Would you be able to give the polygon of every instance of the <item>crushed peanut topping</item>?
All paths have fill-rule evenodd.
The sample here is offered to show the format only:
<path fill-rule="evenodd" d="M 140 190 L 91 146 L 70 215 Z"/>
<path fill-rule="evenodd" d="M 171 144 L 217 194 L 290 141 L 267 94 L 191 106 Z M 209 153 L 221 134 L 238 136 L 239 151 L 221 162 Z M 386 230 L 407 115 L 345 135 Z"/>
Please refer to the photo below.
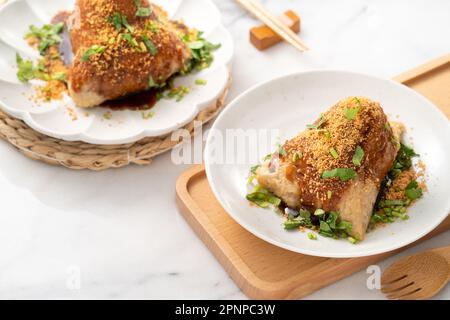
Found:
<path fill-rule="evenodd" d="M 388 130 L 387 118 L 380 104 L 363 97 L 350 97 L 341 101 L 326 112 L 312 125 L 308 126 L 309 130 L 304 131 L 284 145 L 286 155 L 281 157 L 282 161 L 290 162 L 295 168 L 295 178 L 300 183 L 301 193 L 305 199 L 317 197 L 325 203 L 333 203 L 350 181 L 333 176 L 337 168 L 339 173 L 348 174 L 353 172 L 357 174 L 359 179 L 371 179 L 379 183 L 385 178 L 375 176 L 371 169 L 376 163 L 376 158 L 382 157 L 384 153 L 388 152 L 394 156 L 396 150 L 392 130 Z M 327 176 L 331 175 L 331 179 L 323 179 L 323 172 L 327 172 Z M 294 155 L 299 153 L 303 155 L 300 160 Z M 354 161 L 356 152 L 358 161 Z"/>
<path fill-rule="evenodd" d="M 405 193 L 406 188 L 411 182 L 416 180 L 417 176 L 413 167 L 412 169 L 405 171 L 401 172 L 398 177 L 393 180 L 392 184 L 386 191 L 384 198 L 388 200 L 401 200 L 406 198 Z"/>
<path fill-rule="evenodd" d="M 35 100 L 42 100 L 46 101 L 57 100 L 61 100 L 67 92 L 67 83 L 66 85 L 67 77 L 69 72 L 67 66 L 65 65 L 60 57 L 57 46 L 50 46 L 48 49 L 44 57 L 40 60 L 39 65 L 40 73 L 39 78 L 46 81 L 45 85 L 41 86 L 36 89 L 36 93 Z"/>
<path fill-rule="evenodd" d="M 180 23 L 169 21 L 167 14 L 162 8 L 145 0 L 141 1 L 141 5 L 145 8 L 150 8 L 148 16 L 136 16 L 136 8 L 134 4 L 129 6 L 117 1 L 97 0 L 90 0 L 86 5 L 94 7 L 96 10 L 85 10 L 90 13 L 82 21 L 84 25 L 78 30 L 94 30 L 88 34 L 76 31 L 72 33 L 72 39 L 73 51 L 79 55 L 83 55 L 94 46 L 104 49 L 94 54 L 85 55 L 85 61 L 80 60 L 76 63 L 86 63 L 85 67 L 76 69 L 78 73 L 76 78 L 83 78 L 93 76 L 108 75 L 108 81 L 118 84 L 123 82 L 127 73 L 145 77 L 151 76 L 157 84 L 161 84 L 168 80 L 163 78 L 163 68 L 154 68 L 155 64 L 161 64 L 162 60 L 169 61 L 166 56 L 171 50 L 167 49 L 176 46 L 186 46 L 180 41 L 175 41 L 174 36 L 180 33 L 189 33 L 188 29 Z M 180 55 L 178 59 L 181 65 L 191 57 Z M 78 85 L 80 85 L 79 81 L 74 81 L 73 88 L 79 90 Z M 141 63 L 130 63 L 130 61 L 136 61 L 138 58 Z M 79 47 L 80 43 L 84 47 Z"/>

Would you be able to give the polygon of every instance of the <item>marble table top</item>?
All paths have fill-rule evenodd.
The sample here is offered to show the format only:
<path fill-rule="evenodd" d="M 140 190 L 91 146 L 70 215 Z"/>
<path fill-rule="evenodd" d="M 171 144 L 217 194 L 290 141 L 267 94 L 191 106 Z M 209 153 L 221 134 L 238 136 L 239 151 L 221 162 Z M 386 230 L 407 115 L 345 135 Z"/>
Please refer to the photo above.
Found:
<path fill-rule="evenodd" d="M 177 176 L 189 166 L 173 165 L 168 154 L 158 157 L 150 167 L 131 166 L 123 169 L 97 173 L 84 171 L 78 172 L 33 161 L 23 156 L 6 143 L 0 142 L 0 190 L 2 206 L 0 217 L 0 298 L 63 299 L 235 299 L 246 298 L 183 219 L 176 208 L 174 187 Z M 450 52 L 450 2 L 446 0 L 425 1 L 419 0 L 376 1 L 362 0 L 268 0 L 263 2 L 273 13 L 280 13 L 287 9 L 293 9 L 301 15 L 303 23 L 302 38 L 312 49 L 303 55 L 283 43 L 262 53 L 253 48 L 248 42 L 248 29 L 259 23 L 245 13 L 231 0 L 214 0 L 222 12 L 224 23 L 233 35 L 236 47 L 233 69 L 234 79 L 229 100 L 258 82 L 295 71 L 330 68 L 363 72 L 383 77 L 392 77 L 404 71 Z M 365 270 L 307 297 L 318 299 L 384 299 L 379 290 L 369 290 L 366 285 L 368 275 Z M 382 270 L 400 256 L 428 248 L 450 244 L 450 233 L 448 232 L 379 264 Z M 446 287 L 436 298 L 450 299 L 450 287 Z"/>

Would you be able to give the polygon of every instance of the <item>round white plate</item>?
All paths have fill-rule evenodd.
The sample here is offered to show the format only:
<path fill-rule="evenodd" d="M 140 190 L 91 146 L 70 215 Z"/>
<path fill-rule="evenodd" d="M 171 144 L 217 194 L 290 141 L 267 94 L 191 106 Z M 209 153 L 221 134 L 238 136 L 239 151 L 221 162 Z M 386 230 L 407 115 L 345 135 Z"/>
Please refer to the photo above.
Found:
<path fill-rule="evenodd" d="M 205 32 L 205 38 L 213 43 L 221 43 L 222 47 L 214 53 L 215 59 L 211 67 L 200 72 L 176 79 L 175 84 L 188 86 L 192 91 L 180 102 L 166 99 L 160 100 L 153 109 L 155 116 L 145 121 L 139 111 L 111 111 L 111 119 L 106 119 L 103 114 L 110 110 L 103 108 L 84 109 L 77 108 L 68 95 L 64 100 L 49 103 L 41 102 L 36 103 L 30 97 L 34 94 L 33 85 L 24 85 L 17 80 L 15 56 L 17 51 L 23 58 L 37 60 L 40 53 L 28 46 L 24 38 L 31 24 L 38 26 L 48 23 L 58 11 L 73 9 L 74 0 L 11 0 L 0 9 L 0 107 L 9 114 L 24 121 L 35 130 L 55 138 L 71 141 L 82 141 L 90 143 L 107 145 L 134 142 L 142 138 L 167 134 L 193 120 L 199 112 L 217 99 L 226 87 L 229 77 L 229 68 L 234 50 L 231 36 L 221 24 L 220 12 L 211 0 L 154 0 L 153 2 L 163 6 L 172 18 L 183 19 L 186 24 Z M 195 79 L 205 79 L 208 83 L 203 86 L 195 85 Z M 73 121 L 68 108 L 72 108 L 77 114 L 77 120 Z"/>
<path fill-rule="evenodd" d="M 338 258 L 367 256 L 390 251 L 409 244 L 429 233 L 445 219 L 450 211 L 450 125 L 448 119 L 429 101 L 414 91 L 393 81 L 380 79 L 365 75 L 338 71 L 314 71 L 285 76 L 257 86 L 245 92 L 228 106 L 217 119 L 208 138 L 205 153 L 205 163 L 208 180 L 216 197 L 227 212 L 243 227 L 258 237 L 280 247 L 296 252 L 309 255 Z M 393 223 L 369 233 L 363 242 L 353 245 L 345 240 L 335 240 L 319 236 L 317 241 L 308 240 L 307 233 L 285 231 L 282 226 L 283 218 L 272 210 L 250 206 L 245 197 L 248 190 L 246 184 L 250 166 L 275 150 L 275 144 L 264 144 L 265 130 L 279 130 L 280 141 L 291 138 L 304 130 L 306 125 L 315 121 L 320 114 L 340 100 L 349 96 L 365 96 L 380 102 L 390 119 L 403 122 L 408 129 L 405 139 L 406 144 L 412 144 L 426 166 L 426 180 L 429 192 L 408 210 L 411 219 Z M 232 147 L 231 138 L 237 131 L 239 135 L 245 134 L 248 138 L 249 144 Z M 222 158 L 221 150 L 225 150 L 225 145 L 228 151 Z M 251 148 L 253 155 L 248 155 Z M 224 158 L 225 164 L 219 162 Z"/>

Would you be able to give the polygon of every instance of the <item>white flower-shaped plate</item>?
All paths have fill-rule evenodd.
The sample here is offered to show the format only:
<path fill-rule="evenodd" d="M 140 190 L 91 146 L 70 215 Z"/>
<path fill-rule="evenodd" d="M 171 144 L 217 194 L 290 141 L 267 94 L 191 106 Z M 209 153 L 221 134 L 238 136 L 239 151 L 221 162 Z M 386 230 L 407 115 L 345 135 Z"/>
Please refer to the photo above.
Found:
<path fill-rule="evenodd" d="M 54 15 L 60 11 L 73 9 L 75 0 L 12 0 L 0 8 L 0 107 L 11 116 L 21 119 L 34 130 L 55 138 L 70 141 L 83 141 L 88 143 L 108 145 L 134 142 L 145 137 L 152 137 L 167 134 L 193 120 L 199 112 L 215 101 L 226 88 L 230 74 L 230 66 L 234 48 L 231 35 L 221 24 L 220 12 L 211 0 L 152 0 L 165 8 L 173 19 L 181 19 L 189 26 L 204 31 L 205 38 L 212 43 L 221 43 L 221 48 L 214 52 L 215 59 L 210 68 L 176 79 L 174 84 L 188 86 L 192 91 L 179 102 L 171 99 L 161 99 L 153 109 L 154 117 L 145 120 L 140 111 L 125 110 L 121 111 L 113 111 L 103 108 L 84 109 L 76 107 L 70 97 L 66 96 L 62 101 L 42 102 L 32 98 L 37 84 L 34 80 L 28 85 L 19 82 L 16 76 L 17 70 L 15 59 L 16 51 L 25 59 L 37 60 L 40 54 L 28 45 L 24 39 L 30 25 L 40 26 L 49 22 Z M 207 81 L 206 85 L 195 85 L 195 79 L 203 79 Z M 103 116 L 109 111 L 110 117 Z M 76 114 L 76 121 L 74 117 L 72 111 Z"/>

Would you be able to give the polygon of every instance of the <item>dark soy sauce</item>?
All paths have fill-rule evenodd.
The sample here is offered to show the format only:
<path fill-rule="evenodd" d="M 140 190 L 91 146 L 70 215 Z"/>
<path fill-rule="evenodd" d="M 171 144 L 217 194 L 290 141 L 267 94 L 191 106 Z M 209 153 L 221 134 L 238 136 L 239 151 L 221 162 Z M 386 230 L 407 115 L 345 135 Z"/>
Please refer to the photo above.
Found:
<path fill-rule="evenodd" d="M 147 110 L 151 108 L 155 105 L 157 101 L 158 90 L 148 90 L 121 98 L 113 100 L 107 101 L 101 104 L 102 107 L 106 107 L 115 110 Z"/>

